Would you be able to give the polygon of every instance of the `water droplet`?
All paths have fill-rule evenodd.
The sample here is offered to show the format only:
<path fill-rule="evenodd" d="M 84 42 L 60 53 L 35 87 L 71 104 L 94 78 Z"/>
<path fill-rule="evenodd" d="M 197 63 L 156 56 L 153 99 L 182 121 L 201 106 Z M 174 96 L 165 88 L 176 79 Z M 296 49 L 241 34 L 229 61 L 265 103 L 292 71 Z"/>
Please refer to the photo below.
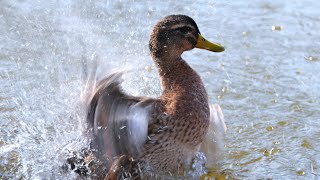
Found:
<path fill-rule="evenodd" d="M 283 30 L 283 27 L 278 25 L 274 25 L 273 27 L 272 25 L 272 30 L 275 31 L 279 31 Z"/>
<path fill-rule="evenodd" d="M 152 71 L 152 67 L 150 66 L 145 66 L 145 68 L 144 68 L 147 72 L 151 72 Z"/>
<path fill-rule="evenodd" d="M 303 176 L 304 174 L 305 176 L 305 172 L 303 170 L 300 170 L 296 171 L 297 175 Z"/>
<path fill-rule="evenodd" d="M 269 126 L 265 129 L 268 131 L 272 131 L 274 128 L 271 126 Z"/>
<path fill-rule="evenodd" d="M 316 61 L 317 59 L 317 58 L 313 56 L 309 56 L 309 57 L 304 58 L 309 61 Z"/>
<path fill-rule="evenodd" d="M 278 145 L 282 143 L 278 141 L 276 141 L 272 143 L 275 145 Z"/>
<path fill-rule="evenodd" d="M 270 155 L 268 151 L 268 150 L 265 149 L 263 152 L 264 157 L 265 156 L 269 156 Z"/>
<path fill-rule="evenodd" d="M 285 121 L 280 121 L 279 120 L 278 125 L 283 126 L 284 126 L 288 123 Z"/>
<path fill-rule="evenodd" d="M 270 150 L 266 149 L 262 149 L 261 152 L 262 152 L 264 156 L 268 156 L 272 155 L 276 153 L 279 153 L 280 151 L 280 149 L 276 148 L 271 148 Z"/>
<path fill-rule="evenodd" d="M 303 110 L 301 106 L 298 102 L 295 102 L 290 105 L 290 110 L 296 112 L 303 112 Z"/>
<path fill-rule="evenodd" d="M 301 146 L 309 149 L 313 147 L 312 146 L 310 142 L 308 140 L 304 139 L 301 145 Z"/>
<path fill-rule="evenodd" d="M 227 91 L 227 87 L 223 87 L 221 91 L 224 93 L 228 92 Z"/>
<path fill-rule="evenodd" d="M 272 78 L 272 75 L 268 74 L 266 75 L 264 75 L 264 79 L 269 80 Z"/>

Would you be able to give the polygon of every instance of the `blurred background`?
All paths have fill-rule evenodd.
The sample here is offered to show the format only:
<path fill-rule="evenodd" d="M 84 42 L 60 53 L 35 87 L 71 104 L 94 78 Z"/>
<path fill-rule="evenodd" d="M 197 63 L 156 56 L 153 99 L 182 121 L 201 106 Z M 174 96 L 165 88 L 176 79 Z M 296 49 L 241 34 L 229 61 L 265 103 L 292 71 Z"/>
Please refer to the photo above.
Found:
<path fill-rule="evenodd" d="M 194 1 L 187 0 L 160 2 L 137 0 L 94 1 L 90 0 L 67 1 L 19 0 L 15 1 L 0 0 L 0 175 L 0 179 L 75 179 L 77 174 L 61 169 L 69 153 L 89 147 L 89 141 L 86 131 L 83 91 L 89 76 L 96 71 L 98 78 L 115 70 L 124 69 L 132 70 L 125 78 L 124 87 L 129 94 L 157 97 L 161 93 L 157 71 L 149 56 L 148 41 L 151 28 L 161 18 L 170 14 L 187 14 L 195 19 L 203 36 L 226 47 L 226 51 L 222 53 L 213 53 L 197 49 L 184 53 L 183 57 L 201 76 L 209 94 L 211 103 L 218 103 L 222 107 L 228 128 L 225 143 L 225 154 L 223 158 L 221 170 L 230 178 L 243 179 L 320 179 L 320 32 L 320 1 L 312 0 L 299 1 L 295 0 L 274 1 L 270 0 L 206 1 L 202 0 Z"/>

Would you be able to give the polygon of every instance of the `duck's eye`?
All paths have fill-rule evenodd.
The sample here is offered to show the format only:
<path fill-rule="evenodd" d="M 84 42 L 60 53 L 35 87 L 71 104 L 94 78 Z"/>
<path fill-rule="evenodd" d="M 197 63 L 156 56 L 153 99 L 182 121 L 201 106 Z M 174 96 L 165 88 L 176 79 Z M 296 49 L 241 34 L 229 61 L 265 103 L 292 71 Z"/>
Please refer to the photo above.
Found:
<path fill-rule="evenodd" d="M 186 26 L 184 27 L 178 28 L 177 30 L 184 34 L 185 34 L 192 31 L 192 28 Z"/>

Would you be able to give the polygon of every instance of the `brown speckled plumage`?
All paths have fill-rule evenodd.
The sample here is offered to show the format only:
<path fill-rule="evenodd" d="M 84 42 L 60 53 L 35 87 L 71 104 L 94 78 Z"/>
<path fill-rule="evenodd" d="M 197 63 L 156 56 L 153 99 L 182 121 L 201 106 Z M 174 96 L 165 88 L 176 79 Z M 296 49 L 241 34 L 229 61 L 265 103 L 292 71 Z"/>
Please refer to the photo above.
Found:
<path fill-rule="evenodd" d="M 199 76 L 188 66 L 186 62 L 181 59 L 175 62 L 166 70 L 162 71 L 161 79 L 163 87 L 163 94 L 159 97 L 158 105 L 159 109 L 153 112 L 157 114 L 153 117 L 153 121 L 150 125 L 149 131 L 150 141 L 159 141 L 156 143 L 146 143 L 144 146 L 145 152 L 142 158 L 156 168 L 167 171 L 177 171 L 180 165 L 186 161 L 190 161 L 193 156 L 192 155 L 198 150 L 198 146 L 201 142 L 206 134 L 209 122 L 209 110 L 207 96 L 206 92 Z M 158 127 L 166 127 L 160 132 L 156 131 Z M 155 157 L 162 157 L 160 158 L 153 158 Z"/>
<path fill-rule="evenodd" d="M 106 166 L 110 167 L 115 156 L 127 155 L 134 158 L 143 166 L 147 166 L 156 171 L 175 173 L 179 171 L 181 167 L 189 164 L 197 151 L 207 132 L 209 124 L 210 112 L 208 102 L 207 94 L 200 76 L 180 57 L 183 52 L 194 48 L 200 33 L 196 24 L 190 17 L 182 15 L 172 15 L 166 17 L 157 23 L 152 31 L 149 44 L 152 57 L 158 69 L 161 80 L 162 91 L 162 95 L 156 99 L 141 97 L 134 97 L 126 95 L 120 88 L 120 78 L 122 73 L 115 73 L 102 80 L 96 88 L 90 101 L 88 117 L 89 124 L 93 128 L 94 140 L 94 144 L 98 151 L 101 158 L 108 162 Z M 136 131 L 132 128 L 135 124 L 131 125 L 130 121 L 136 117 L 135 113 L 146 117 L 146 121 L 141 120 L 147 123 L 146 134 L 148 136 L 143 138 L 134 136 L 137 132 L 137 136 L 141 134 L 140 129 Z"/>

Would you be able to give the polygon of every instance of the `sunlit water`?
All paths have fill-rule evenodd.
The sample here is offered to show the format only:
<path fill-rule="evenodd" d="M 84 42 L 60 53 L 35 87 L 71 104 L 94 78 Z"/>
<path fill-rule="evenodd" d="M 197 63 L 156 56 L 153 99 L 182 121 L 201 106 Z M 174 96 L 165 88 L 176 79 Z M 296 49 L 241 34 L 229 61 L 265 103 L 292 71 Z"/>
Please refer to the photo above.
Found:
<path fill-rule="evenodd" d="M 195 19 L 204 37 L 224 44 L 227 48 L 224 53 L 217 54 L 200 50 L 195 50 L 185 53 L 184 57 L 203 79 L 212 103 L 219 103 L 223 109 L 228 129 L 226 137 L 226 145 L 221 170 L 228 178 L 247 179 L 269 178 L 280 179 L 320 179 L 320 27 L 320 2 L 315 0 L 295 1 L 194 1 L 151 2 L 137 1 L 31 1 L 17 1 L 1 0 L 0 5 L 0 126 L 0 179 L 74 179 L 78 175 L 71 171 L 63 171 L 62 167 L 70 153 L 88 147 L 89 141 L 85 133 L 86 128 L 82 94 L 86 78 L 96 66 L 99 77 L 116 69 L 131 69 L 131 74 L 125 78 L 124 87 L 126 91 L 135 95 L 146 95 L 156 97 L 161 93 L 157 73 L 148 53 L 148 38 L 151 27 L 162 17 L 169 14 L 187 14 Z"/>

